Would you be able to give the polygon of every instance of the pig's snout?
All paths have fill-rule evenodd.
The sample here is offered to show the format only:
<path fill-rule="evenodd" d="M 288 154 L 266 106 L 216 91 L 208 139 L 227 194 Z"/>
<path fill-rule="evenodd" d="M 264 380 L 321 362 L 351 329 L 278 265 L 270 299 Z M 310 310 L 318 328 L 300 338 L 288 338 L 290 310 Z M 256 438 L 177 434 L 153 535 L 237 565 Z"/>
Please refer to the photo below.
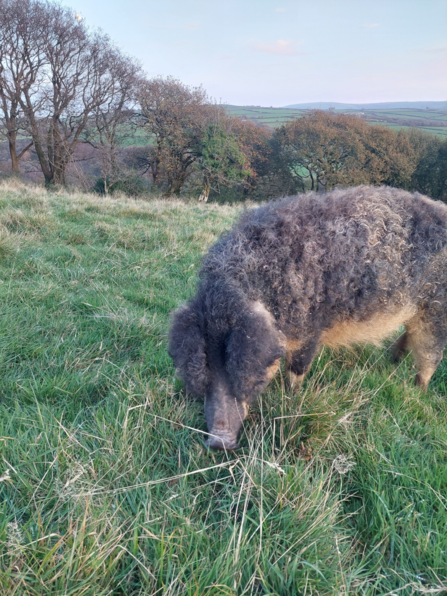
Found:
<path fill-rule="evenodd" d="M 211 433 L 205 444 L 207 447 L 218 450 L 224 450 L 233 451 L 239 449 L 240 447 L 237 441 L 235 440 L 227 434 L 221 435 Z"/>
<path fill-rule="evenodd" d="M 248 406 L 244 402 L 240 402 L 233 397 L 230 397 L 226 388 L 223 384 L 216 384 L 216 386 L 205 402 L 205 411 L 209 433 L 209 437 L 205 444 L 210 448 L 230 451 L 238 449 L 239 445 L 237 439 L 242 423 L 246 416 L 248 411 Z"/>

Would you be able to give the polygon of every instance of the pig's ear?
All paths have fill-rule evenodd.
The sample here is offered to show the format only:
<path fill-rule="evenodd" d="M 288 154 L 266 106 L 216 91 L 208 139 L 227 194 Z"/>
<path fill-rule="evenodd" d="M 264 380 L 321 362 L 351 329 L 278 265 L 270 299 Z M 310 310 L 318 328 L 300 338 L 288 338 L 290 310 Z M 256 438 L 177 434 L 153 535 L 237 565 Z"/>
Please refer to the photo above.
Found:
<path fill-rule="evenodd" d="M 207 366 L 207 361 L 205 349 L 205 339 L 202 331 L 199 313 L 189 304 L 178 309 L 172 316 L 171 327 L 169 337 L 169 345 L 168 352 L 173 360 L 178 375 L 185 383 L 187 391 L 199 397 L 204 397 L 209 380 L 209 370 Z"/>
<path fill-rule="evenodd" d="M 252 401 L 268 382 L 267 369 L 275 363 L 284 353 L 284 348 L 281 343 L 279 335 L 268 318 L 261 313 L 247 312 L 240 316 L 238 321 L 231 331 L 226 343 L 226 351 L 225 366 L 230 378 L 233 390 L 237 399 Z"/>

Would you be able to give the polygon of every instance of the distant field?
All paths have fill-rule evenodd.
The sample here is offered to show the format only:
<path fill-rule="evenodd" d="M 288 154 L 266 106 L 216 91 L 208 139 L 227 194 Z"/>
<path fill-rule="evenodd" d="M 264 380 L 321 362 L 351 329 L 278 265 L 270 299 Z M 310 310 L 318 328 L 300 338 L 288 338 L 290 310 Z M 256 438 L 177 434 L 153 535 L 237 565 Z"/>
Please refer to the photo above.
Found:
<path fill-rule="evenodd" d="M 354 110 L 336 110 L 336 113 L 352 113 L 361 114 L 367 121 L 394 128 L 405 128 L 414 127 L 447 139 L 447 110 L 403 109 L 395 109 L 373 110 L 369 109 L 364 111 Z M 275 128 L 306 114 L 309 111 L 290 108 L 281 108 L 246 106 L 235 106 L 229 105 L 225 106 L 229 113 L 255 122 Z"/>
<path fill-rule="evenodd" d="M 302 110 L 286 108 L 273 108 L 261 107 L 239 106 L 233 106 L 227 105 L 226 108 L 230 114 L 251 120 L 257 123 L 267 125 L 271 127 L 277 127 L 297 118 L 301 117 L 307 113 L 307 110 Z"/>
<path fill-rule="evenodd" d="M 364 115 L 366 120 L 397 128 L 406 127 L 404 128 L 414 127 L 447 139 L 447 111 L 443 110 L 404 109 L 394 109 L 392 110 L 365 110 Z"/>

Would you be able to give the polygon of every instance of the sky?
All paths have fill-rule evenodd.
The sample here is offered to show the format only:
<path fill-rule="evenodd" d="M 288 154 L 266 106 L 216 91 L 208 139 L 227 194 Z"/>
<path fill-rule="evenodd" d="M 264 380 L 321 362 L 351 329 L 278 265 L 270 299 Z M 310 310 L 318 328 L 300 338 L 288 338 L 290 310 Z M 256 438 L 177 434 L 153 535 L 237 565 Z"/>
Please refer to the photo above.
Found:
<path fill-rule="evenodd" d="M 447 101 L 447 0 L 151 0 L 65 0 L 64 4 L 79 12 L 89 26 L 100 28 L 112 38 L 124 52 L 138 59 L 149 77 L 170 75 L 191 86 L 202 85 L 215 100 L 234 105 L 282 106 L 308 102 L 341 102 L 364 103 L 388 101 Z"/>

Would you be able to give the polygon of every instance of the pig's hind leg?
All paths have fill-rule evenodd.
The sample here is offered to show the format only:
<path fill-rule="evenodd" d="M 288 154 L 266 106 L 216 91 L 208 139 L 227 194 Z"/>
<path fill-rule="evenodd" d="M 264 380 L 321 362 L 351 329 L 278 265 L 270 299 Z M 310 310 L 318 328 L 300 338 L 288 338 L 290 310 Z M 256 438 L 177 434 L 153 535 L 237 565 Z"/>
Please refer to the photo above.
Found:
<path fill-rule="evenodd" d="M 297 392 L 303 381 L 303 380 L 311 365 L 319 346 L 319 341 L 316 339 L 308 343 L 303 345 L 296 349 L 288 349 L 286 356 L 286 388 L 288 391 Z"/>
<path fill-rule="evenodd" d="M 408 350 L 408 335 L 407 331 L 402 335 L 392 344 L 391 349 L 391 358 L 393 363 L 398 363 Z"/>

